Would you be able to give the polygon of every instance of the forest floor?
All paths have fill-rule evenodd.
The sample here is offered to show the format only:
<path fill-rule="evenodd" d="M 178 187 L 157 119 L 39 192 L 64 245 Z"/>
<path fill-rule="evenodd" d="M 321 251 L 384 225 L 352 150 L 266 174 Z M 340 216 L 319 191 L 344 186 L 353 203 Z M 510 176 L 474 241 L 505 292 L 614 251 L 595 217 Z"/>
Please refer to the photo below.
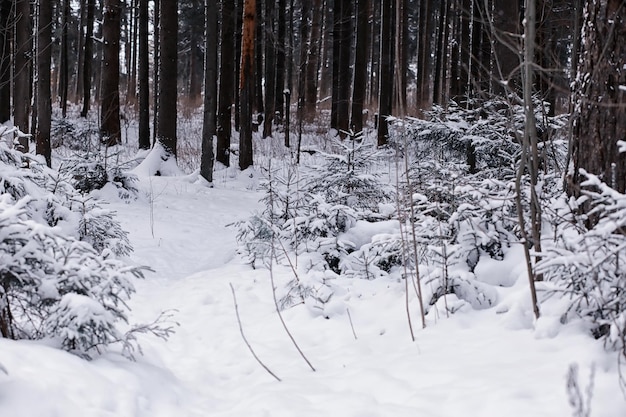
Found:
<path fill-rule="evenodd" d="M 98 192 L 116 212 L 135 249 L 130 261 L 138 265 L 148 265 L 155 271 L 135 283 L 137 292 L 130 302 L 130 323 L 148 323 L 167 310 L 178 325 L 168 341 L 146 335 L 139 336 L 143 352 L 133 362 L 112 351 L 88 361 L 38 342 L 0 340 L 0 416 L 35 417 L 158 417 L 162 416 L 303 417 L 337 416 L 342 417 L 539 417 L 572 416 L 615 417 L 626 416 L 626 398 L 620 389 L 617 357 L 592 338 L 580 321 L 562 325 L 548 302 L 539 321 L 533 319 L 520 251 L 512 249 L 503 261 L 482 260 L 477 274 L 486 282 L 507 282 L 511 285 L 496 287 L 498 304 L 486 310 L 472 310 L 466 303 L 455 314 L 446 314 L 446 307 L 453 308 L 458 301 L 453 295 L 433 307 L 422 330 L 415 298 L 410 306 L 415 338 L 412 342 L 406 314 L 404 282 L 390 279 L 371 280 L 338 278 L 335 295 L 323 309 L 304 303 L 282 311 L 285 323 L 315 372 L 302 358 L 282 326 L 273 301 L 272 286 L 283 285 L 294 277 L 288 266 L 274 266 L 273 281 L 267 268 L 254 269 L 237 255 L 236 222 L 246 219 L 255 209 L 261 209 L 258 171 L 218 170 L 213 189 L 194 176 L 150 177 L 139 171 L 138 198 L 132 201 L 120 200 L 112 186 Z M 255 353 L 281 381 L 277 381 L 255 361 L 241 336 L 231 285 L 237 300 L 241 326 Z"/>

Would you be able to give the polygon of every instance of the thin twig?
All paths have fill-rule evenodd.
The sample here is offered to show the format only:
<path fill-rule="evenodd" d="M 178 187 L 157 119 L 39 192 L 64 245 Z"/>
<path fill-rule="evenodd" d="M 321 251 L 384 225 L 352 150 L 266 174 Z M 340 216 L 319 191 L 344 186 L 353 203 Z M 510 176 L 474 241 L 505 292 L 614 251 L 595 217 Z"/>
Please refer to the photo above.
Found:
<path fill-rule="evenodd" d="M 233 298 L 234 306 L 239 327 L 241 336 L 249 350 L 257 362 L 272 376 L 278 381 L 281 382 L 281 379 L 268 368 L 258 357 L 248 341 L 244 333 L 239 313 L 237 301 L 235 291 L 232 283 L 229 283 L 231 290 Z"/>
<path fill-rule="evenodd" d="M 355 340 L 358 340 L 358 338 L 355 332 L 354 326 L 353 323 L 350 312 L 348 308 L 346 308 L 347 313 L 349 321 L 352 331 L 353 335 Z"/>
<path fill-rule="evenodd" d="M 274 244 L 272 244 L 271 252 L 272 254 L 269 265 L 270 280 L 272 288 L 272 293 L 275 309 L 283 327 L 285 331 L 300 355 L 311 369 L 314 373 L 316 370 L 304 354 L 298 345 L 288 328 L 285 322 L 281 313 L 276 295 L 276 288 L 274 283 L 273 266 L 273 261 L 276 260 L 277 262 L 274 246 Z"/>

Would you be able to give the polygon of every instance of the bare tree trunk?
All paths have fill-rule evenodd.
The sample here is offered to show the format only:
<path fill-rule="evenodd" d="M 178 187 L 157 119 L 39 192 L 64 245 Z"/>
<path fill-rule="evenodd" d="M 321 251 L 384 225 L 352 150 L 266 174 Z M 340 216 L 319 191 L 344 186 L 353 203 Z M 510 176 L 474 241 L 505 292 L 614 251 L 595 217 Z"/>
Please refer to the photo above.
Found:
<path fill-rule="evenodd" d="M 205 0 L 205 51 L 204 106 L 204 114 L 202 136 L 202 151 L 200 173 L 203 178 L 211 184 L 213 180 L 213 163 L 214 159 L 213 146 L 213 138 L 216 134 L 217 92 L 217 88 L 218 70 L 217 66 L 218 54 L 218 7 L 215 0 Z"/>
<path fill-rule="evenodd" d="M 108 146 L 113 146 L 121 142 L 120 116 L 119 79 L 120 25 L 121 5 L 119 0 L 106 0 L 104 4 L 103 43 L 103 58 L 101 105 L 101 128 L 102 141 Z"/>
<path fill-rule="evenodd" d="M 177 74 L 178 0 L 168 0 L 161 3 L 160 18 L 161 25 L 160 36 L 160 58 L 159 62 L 160 70 L 157 118 L 157 141 L 162 145 L 169 157 L 176 158 L 177 154 Z"/>
<path fill-rule="evenodd" d="M 17 0 L 15 14 L 15 46 L 14 65 L 13 69 L 14 73 L 14 95 L 13 99 L 14 111 L 14 125 L 18 127 L 22 132 L 29 133 L 29 124 L 30 102 L 32 96 L 31 83 L 32 60 L 31 58 L 33 45 L 32 38 L 30 0 Z M 29 148 L 29 141 L 27 137 L 19 137 L 18 139 L 22 152 L 28 152 Z"/>
<path fill-rule="evenodd" d="M 50 143 L 51 121 L 51 112 L 52 108 L 51 97 L 51 60 L 52 24 L 52 2 L 46 1 L 40 1 L 38 17 L 37 60 L 37 124 L 35 136 L 36 140 L 36 153 L 44 157 L 47 165 L 51 167 L 51 147 Z"/>
<path fill-rule="evenodd" d="M 356 14 L 357 18 L 356 27 L 357 25 L 354 72 L 354 86 L 352 92 L 352 104 L 350 128 L 357 134 L 363 130 L 363 112 L 365 99 L 367 88 L 367 81 L 368 69 L 367 67 L 369 55 L 368 41 L 369 35 L 368 31 L 369 27 L 370 0 L 358 0 Z"/>
<path fill-rule="evenodd" d="M 67 106 L 69 83 L 69 63 L 68 36 L 70 12 L 70 4 L 69 0 L 63 0 L 62 6 L 61 39 L 61 56 L 60 63 L 59 86 L 59 91 L 60 107 L 62 111 L 62 117 L 66 118 L 67 112 Z"/>
<path fill-rule="evenodd" d="M 274 117 L 275 106 L 276 80 L 276 38 L 274 29 L 275 23 L 275 14 L 274 1 L 266 0 L 265 5 L 265 72 L 265 113 L 263 129 L 263 138 L 268 137 L 272 135 L 272 128 Z"/>
<path fill-rule="evenodd" d="M 239 132 L 240 130 L 240 94 L 239 81 L 241 77 L 241 69 L 242 39 L 243 15 L 244 0 L 236 0 L 236 7 L 237 5 L 235 16 L 236 19 L 235 24 L 235 65 L 234 63 L 235 71 L 235 82 L 233 82 L 234 105 L 235 119 L 235 130 Z"/>
<path fill-rule="evenodd" d="M 232 115 L 233 99 L 235 87 L 235 68 L 239 66 L 235 64 L 235 25 L 237 20 L 234 0 L 222 0 L 221 15 L 221 43 L 220 54 L 221 58 L 219 90 L 219 102 L 217 126 L 217 135 L 216 160 L 226 166 L 230 166 L 230 148 L 232 125 Z"/>
<path fill-rule="evenodd" d="M 311 28 L 308 45 L 305 82 L 305 111 L 304 111 L 306 122 L 311 122 L 315 119 L 318 94 L 318 70 L 319 62 L 321 22 L 323 13 L 323 0 L 314 0 L 312 10 L 312 19 Z"/>
<path fill-rule="evenodd" d="M 240 107 L 241 119 L 239 149 L 239 166 L 242 171 L 253 165 L 252 130 L 252 119 L 254 79 L 255 37 L 256 0 L 245 0 L 244 5 L 242 37 L 242 45 L 241 66 L 240 89 L 241 100 Z"/>
<path fill-rule="evenodd" d="M 309 36 L 309 24 L 311 9 L 310 1 L 304 0 L 302 3 L 301 15 L 300 36 L 301 41 L 300 44 L 299 70 L 298 75 L 298 100 L 297 105 L 298 127 L 298 134 L 297 149 L 296 153 L 297 157 L 297 163 L 300 163 L 300 152 L 301 148 L 303 124 L 306 95 L 305 97 L 306 79 L 307 53 L 306 40 Z"/>
<path fill-rule="evenodd" d="M 139 0 L 139 57 L 138 61 L 139 65 L 139 120 L 138 135 L 139 149 L 150 149 L 150 97 L 149 74 L 149 36 L 148 29 L 149 15 L 148 0 Z"/>
<path fill-rule="evenodd" d="M 626 153 L 618 151 L 616 141 L 626 139 L 626 92 L 623 87 L 626 83 L 626 75 L 624 71 L 626 64 L 626 4 L 620 0 L 595 0 L 585 2 L 583 32 L 578 71 L 578 83 L 574 98 L 576 103 L 574 115 L 572 151 L 574 171 L 570 173 L 571 181 L 570 192 L 579 196 L 581 184 L 585 179 L 581 169 L 598 176 L 607 184 L 621 193 L 626 193 Z"/>
<path fill-rule="evenodd" d="M 285 114 L 283 94 L 284 96 L 286 63 L 286 28 L 287 24 L 286 19 L 287 0 L 279 0 L 278 5 L 277 35 L 277 39 L 275 47 L 276 53 L 276 72 L 275 95 L 275 114 L 277 118 L 276 123 L 282 123 L 284 112 Z"/>
<path fill-rule="evenodd" d="M 0 4 L 0 35 L 0 124 L 8 121 L 11 117 L 11 35 L 12 31 L 10 30 L 11 24 L 11 9 L 12 5 L 10 0 L 3 0 Z"/>
<path fill-rule="evenodd" d="M 95 16 L 95 0 L 87 0 L 87 7 L 86 30 L 85 34 L 83 72 L 82 71 L 83 79 L 83 105 L 81 113 L 81 117 L 86 118 L 90 109 L 92 80 L 93 39 L 93 28 Z"/>
<path fill-rule="evenodd" d="M 382 22 L 381 26 L 380 51 L 380 77 L 379 100 L 378 141 L 378 145 L 382 146 L 388 143 L 388 134 L 389 134 L 387 117 L 392 114 L 393 96 L 393 88 L 394 48 L 394 40 L 395 32 L 393 24 L 395 12 L 394 7 L 394 0 L 382 0 L 381 4 Z"/>
<path fill-rule="evenodd" d="M 160 41 L 161 35 L 161 24 L 160 20 L 161 12 L 161 0 L 154 0 L 154 21 L 153 25 L 154 29 L 153 44 L 153 60 L 154 64 L 153 73 L 154 71 L 153 80 L 153 133 L 153 145 L 158 141 L 158 130 L 159 126 L 158 122 L 159 106 L 160 101 L 159 97 L 160 91 L 160 83 L 161 71 L 160 67 L 161 53 L 161 45 Z"/>

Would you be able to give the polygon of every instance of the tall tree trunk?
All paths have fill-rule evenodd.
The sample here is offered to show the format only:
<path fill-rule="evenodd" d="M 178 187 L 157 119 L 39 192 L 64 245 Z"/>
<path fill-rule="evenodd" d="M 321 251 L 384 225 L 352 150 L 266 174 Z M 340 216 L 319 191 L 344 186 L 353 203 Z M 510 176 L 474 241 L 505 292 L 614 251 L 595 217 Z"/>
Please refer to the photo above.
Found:
<path fill-rule="evenodd" d="M 521 33 L 520 18 L 520 7 L 519 0 L 493 0 L 493 30 L 492 34 L 494 49 L 494 64 L 495 73 L 492 79 L 492 89 L 497 94 L 502 94 L 509 90 L 516 91 L 520 91 L 520 74 L 519 70 L 520 60 L 520 45 L 519 38 Z"/>
<path fill-rule="evenodd" d="M 435 65 L 433 80 L 433 88 L 432 103 L 441 105 L 445 104 L 443 98 L 445 90 L 445 69 L 447 61 L 447 41 L 446 37 L 447 31 L 448 5 L 448 1 L 440 1 L 440 7 L 437 34 Z"/>
<path fill-rule="evenodd" d="M 242 38 L 241 69 L 240 84 L 240 119 L 239 166 L 242 171 L 253 165 L 252 129 L 254 78 L 255 36 L 256 0 L 244 0 Z"/>
<path fill-rule="evenodd" d="M 312 122 L 315 118 L 318 95 L 318 70 L 319 62 L 321 22 L 323 14 L 323 0 L 313 0 L 311 28 L 308 45 L 305 84 L 305 117 L 308 122 Z"/>
<path fill-rule="evenodd" d="M 69 40 L 68 37 L 70 13 L 70 0 L 63 0 L 62 6 L 61 49 L 60 69 L 59 80 L 59 91 L 60 107 L 62 111 L 62 117 L 66 117 L 67 113 L 67 105 L 69 85 L 69 48 L 68 44 Z"/>
<path fill-rule="evenodd" d="M 379 84 L 380 76 L 380 59 L 381 37 L 381 5 L 380 1 L 374 1 L 372 9 L 371 19 L 371 67 L 369 85 L 369 102 L 371 106 L 377 106 L 378 102 L 380 83 Z"/>
<path fill-rule="evenodd" d="M 575 97 L 577 102 L 573 126 L 573 162 L 574 172 L 570 173 L 573 178 L 573 187 L 570 191 L 578 195 L 581 184 L 585 179 L 580 169 L 599 176 L 607 184 L 621 193 L 626 193 L 626 153 L 617 151 L 617 141 L 626 139 L 626 92 L 623 87 L 626 82 L 626 6 L 622 0 L 593 0 L 585 3 L 583 32 L 578 73 L 578 83 Z"/>
<path fill-rule="evenodd" d="M 119 64 L 120 42 L 120 28 L 121 6 L 120 0 L 105 0 L 104 7 L 103 38 L 103 58 L 101 102 L 101 124 L 100 128 L 103 142 L 108 146 L 112 146 L 121 143 L 119 85 L 120 75 Z"/>
<path fill-rule="evenodd" d="M 138 24 L 139 20 L 138 15 L 138 0 L 130 0 L 131 4 L 130 23 L 130 34 L 127 48 L 129 48 L 130 59 L 128 65 L 129 65 L 128 76 L 128 84 L 126 92 L 126 102 L 134 106 L 137 104 L 137 73 L 138 29 Z"/>
<path fill-rule="evenodd" d="M 153 145 L 158 141 L 158 131 L 159 125 L 158 121 L 160 98 L 159 100 L 160 88 L 160 83 L 161 71 L 160 67 L 161 53 L 161 45 L 160 41 L 161 37 L 161 24 L 160 20 L 161 12 L 161 0 L 154 0 L 154 12 L 153 25 L 154 29 L 153 44 L 153 60 L 154 64 L 153 73 L 154 71 L 153 80 L 153 133 Z"/>
<path fill-rule="evenodd" d="M 213 163 L 214 159 L 213 148 L 213 138 L 216 134 L 217 92 L 217 84 L 218 70 L 217 66 L 218 58 L 218 8 L 215 0 L 205 0 L 205 53 L 204 86 L 204 111 L 202 137 L 202 151 L 200 173 L 203 178 L 211 184 L 213 180 Z"/>
<path fill-rule="evenodd" d="M 0 124 L 8 121 L 11 117 L 11 32 L 11 14 L 12 0 L 1 0 L 0 3 Z"/>
<path fill-rule="evenodd" d="M 53 12 L 52 7 L 52 2 L 46 1 L 40 1 L 38 17 L 37 60 L 37 124 L 35 136 L 36 140 L 36 153 L 44 157 L 47 165 L 51 167 L 51 147 L 50 143 L 51 123 L 51 112 L 52 108 L 51 99 L 51 70 L 52 16 Z"/>
<path fill-rule="evenodd" d="M 93 29 L 95 17 L 95 0 L 87 0 L 87 9 L 86 26 L 84 46 L 83 79 L 83 105 L 80 116 L 86 118 L 90 109 L 92 80 L 93 39 Z"/>
<path fill-rule="evenodd" d="M 364 103 L 367 89 L 368 61 L 369 16 L 370 12 L 370 0 L 357 0 L 356 5 L 357 26 L 354 71 L 354 84 L 352 92 L 352 107 L 350 128 L 357 134 L 363 130 L 363 115 Z"/>
<path fill-rule="evenodd" d="M 381 5 L 382 22 L 381 26 L 380 51 L 380 83 L 378 104 L 379 102 L 378 139 L 378 145 L 382 146 L 388 143 L 388 134 L 389 134 L 387 117 L 392 114 L 393 96 L 393 77 L 392 77 L 394 65 L 394 40 L 395 32 L 393 23 L 395 14 L 394 5 L 394 0 L 382 0 Z"/>
<path fill-rule="evenodd" d="M 341 35 L 341 8 L 343 1 L 339 0 L 333 0 L 332 41 L 332 80 L 331 103 L 331 118 L 330 125 L 331 129 L 338 129 L 338 116 L 337 107 L 339 98 L 338 97 L 339 76 L 340 68 Z"/>
<path fill-rule="evenodd" d="M 235 64 L 235 39 L 236 12 L 234 0 L 222 0 L 221 11 L 221 40 L 220 57 L 219 96 L 217 128 L 216 160 L 226 166 L 230 166 L 230 148 L 232 125 L 232 111 L 235 85 L 235 68 L 239 66 Z"/>
<path fill-rule="evenodd" d="M 265 25 L 264 24 L 264 0 L 257 0 L 254 2 L 258 3 L 258 9 L 255 5 L 256 12 L 255 23 L 255 46 L 254 50 L 255 54 L 254 64 L 253 101 L 253 114 L 258 113 L 254 116 L 258 118 L 253 121 L 254 129 L 258 129 L 258 123 L 263 116 L 264 111 L 263 94 L 263 83 L 264 43 L 264 38 L 263 34 Z"/>
<path fill-rule="evenodd" d="M 286 43 L 286 28 L 287 24 L 286 19 L 287 0 L 278 0 L 277 36 L 275 49 L 276 53 L 276 70 L 275 95 L 275 114 L 277 118 L 276 123 L 282 123 L 283 116 L 285 111 L 283 95 L 285 86 L 286 56 L 285 50 L 287 46 Z"/>
<path fill-rule="evenodd" d="M 244 0 L 236 0 L 236 7 L 237 5 L 235 16 L 236 18 L 235 25 L 235 81 L 233 84 L 234 103 L 235 121 L 235 130 L 239 132 L 240 130 L 240 94 L 239 81 L 241 78 L 241 69 L 242 39 L 243 17 Z"/>
<path fill-rule="evenodd" d="M 161 27 L 160 34 L 160 58 L 159 63 L 160 69 L 157 124 L 157 140 L 162 145 L 169 157 L 177 157 L 177 82 L 177 66 L 178 0 L 168 0 L 161 3 L 160 18 Z"/>
<path fill-rule="evenodd" d="M 334 128 L 341 132 L 342 138 L 349 129 L 350 103 L 351 79 L 352 78 L 351 69 L 352 35 L 352 1 L 338 1 L 334 11 L 339 14 L 335 20 L 337 27 L 335 31 L 337 38 L 334 42 L 333 48 L 338 47 L 337 54 L 333 49 L 333 59 L 337 59 L 337 68 L 333 62 L 334 73 L 337 77 L 333 82 L 334 86 L 333 91 L 333 108 L 335 113 L 332 119 L 335 123 Z"/>
<path fill-rule="evenodd" d="M 138 135 L 139 149 L 150 149 L 150 97 L 149 74 L 149 34 L 148 29 L 149 15 L 148 0 L 139 0 L 139 57 L 138 61 L 139 67 L 139 120 Z"/>
<path fill-rule="evenodd" d="M 297 106 L 298 126 L 297 157 L 297 163 L 300 163 L 300 154 L 302 138 L 304 113 L 305 109 L 305 103 L 306 97 L 305 93 L 306 83 L 305 76 L 306 78 L 307 55 L 308 49 L 306 45 L 309 34 L 309 25 L 311 9 L 311 4 L 309 0 L 304 0 L 302 3 L 301 15 L 300 34 L 300 52 L 298 78 L 298 102 Z"/>
<path fill-rule="evenodd" d="M 18 127 L 22 132 L 29 133 L 29 125 L 30 101 L 32 96 L 31 87 L 31 72 L 32 62 L 31 57 L 33 45 L 32 37 L 30 0 L 17 0 L 15 14 L 15 48 L 14 65 L 13 69 L 14 73 L 14 95 L 13 99 L 14 111 L 14 125 Z M 27 137 L 18 137 L 20 147 L 23 152 L 28 152 L 29 148 L 29 141 Z"/>
<path fill-rule="evenodd" d="M 263 136 L 264 138 L 272 135 L 272 128 L 274 117 L 275 106 L 276 62 L 276 40 L 274 28 L 275 24 L 275 14 L 274 1 L 266 0 L 265 5 L 265 72 L 265 113 L 263 129 Z"/>
<path fill-rule="evenodd" d="M 419 39 L 418 44 L 417 58 L 416 87 L 416 103 L 420 109 L 428 107 L 430 103 L 430 84 L 431 66 L 432 62 L 431 55 L 432 50 L 431 47 L 433 35 L 434 17 L 433 19 L 434 6 L 432 0 L 420 0 L 418 32 Z"/>

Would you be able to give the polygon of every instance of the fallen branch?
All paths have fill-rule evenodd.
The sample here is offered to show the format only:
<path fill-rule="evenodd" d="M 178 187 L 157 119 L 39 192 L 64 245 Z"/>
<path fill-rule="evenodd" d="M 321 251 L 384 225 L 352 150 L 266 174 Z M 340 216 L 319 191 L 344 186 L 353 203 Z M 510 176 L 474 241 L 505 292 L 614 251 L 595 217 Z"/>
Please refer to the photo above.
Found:
<path fill-rule="evenodd" d="M 235 291 L 232 283 L 229 283 L 231 290 L 233 298 L 234 306 L 239 327 L 241 336 L 249 350 L 257 362 L 272 376 L 278 381 L 281 382 L 281 379 L 270 370 L 259 358 L 254 351 L 247 339 L 244 333 L 239 313 L 237 301 Z"/>

